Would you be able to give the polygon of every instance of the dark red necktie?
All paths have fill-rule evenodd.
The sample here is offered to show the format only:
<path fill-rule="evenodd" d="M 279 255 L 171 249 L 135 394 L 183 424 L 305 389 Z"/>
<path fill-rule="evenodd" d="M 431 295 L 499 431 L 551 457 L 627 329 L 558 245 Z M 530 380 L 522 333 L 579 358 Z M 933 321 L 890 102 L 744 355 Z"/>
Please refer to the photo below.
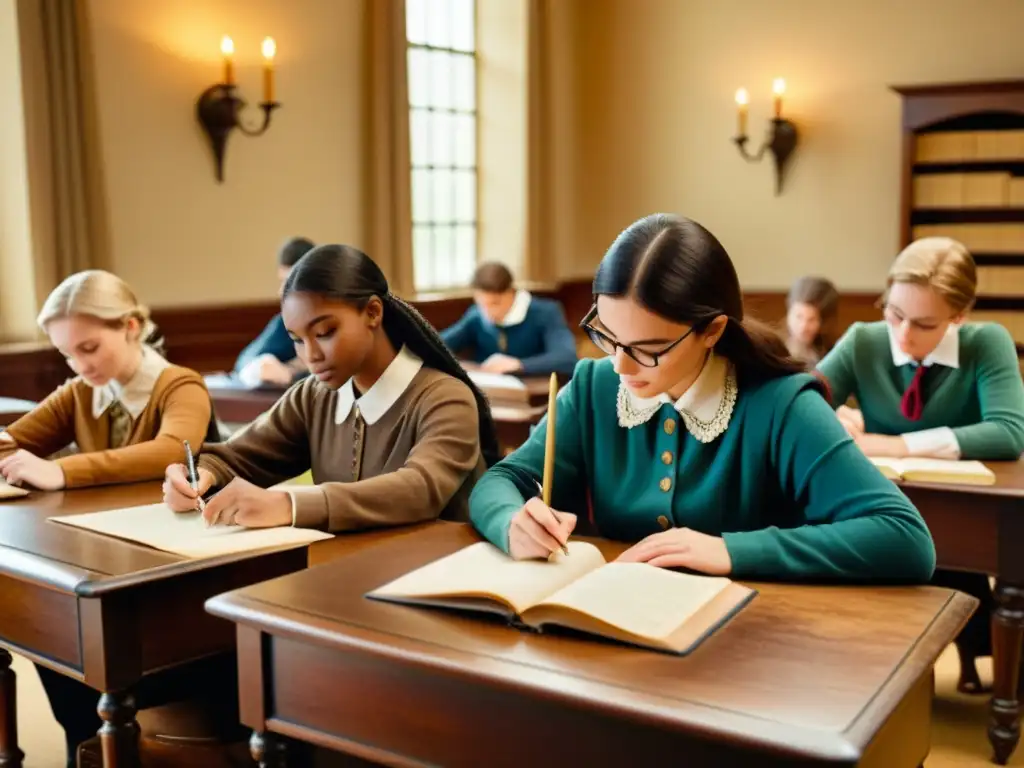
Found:
<path fill-rule="evenodd" d="M 927 369 L 924 365 L 918 365 L 914 375 L 909 385 L 904 392 L 901 402 L 901 411 L 905 418 L 912 421 L 919 421 L 922 415 L 924 404 L 924 398 L 922 388 L 923 379 Z"/>

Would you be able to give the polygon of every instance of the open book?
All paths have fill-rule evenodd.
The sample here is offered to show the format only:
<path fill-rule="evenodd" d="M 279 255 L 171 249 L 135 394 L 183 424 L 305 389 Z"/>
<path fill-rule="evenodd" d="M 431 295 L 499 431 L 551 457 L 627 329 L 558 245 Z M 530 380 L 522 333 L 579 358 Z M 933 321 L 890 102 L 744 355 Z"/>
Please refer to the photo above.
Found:
<path fill-rule="evenodd" d="M 192 558 L 208 557 L 287 545 L 306 544 L 333 537 L 321 531 L 289 527 L 250 529 L 238 526 L 218 525 L 207 527 L 199 512 L 175 513 L 167 504 L 155 504 L 83 514 L 49 517 L 49 521 L 76 527 L 146 545 L 153 548 Z"/>
<path fill-rule="evenodd" d="M 11 485 L 2 477 L 0 477 L 0 500 L 5 499 L 22 497 L 28 495 L 29 491 L 20 487 Z"/>
<path fill-rule="evenodd" d="M 995 473 L 979 461 L 961 461 L 920 458 L 907 458 L 901 459 L 876 457 L 870 459 L 885 477 L 896 480 L 973 485 L 993 485 L 995 481 Z"/>
<path fill-rule="evenodd" d="M 687 654 L 751 600 L 757 592 L 725 578 L 688 575 L 638 563 L 606 563 L 600 551 L 588 542 L 569 542 L 569 557 L 559 552 L 546 561 L 516 561 L 489 543 L 479 542 L 415 570 L 368 593 L 367 597 L 385 601 L 496 613 L 538 632 L 545 625 L 557 625 L 635 645 L 681 655 Z"/>

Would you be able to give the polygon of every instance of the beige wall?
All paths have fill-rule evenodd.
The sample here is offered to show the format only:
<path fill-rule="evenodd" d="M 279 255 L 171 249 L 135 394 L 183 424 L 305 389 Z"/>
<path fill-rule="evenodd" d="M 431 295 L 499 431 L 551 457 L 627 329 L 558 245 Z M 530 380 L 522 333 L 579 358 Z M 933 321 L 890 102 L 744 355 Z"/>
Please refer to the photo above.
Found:
<path fill-rule="evenodd" d="M 747 289 L 782 288 L 805 271 L 824 272 L 846 290 L 877 289 L 898 243 L 899 99 L 887 85 L 1020 77 L 1024 66 L 1024 4 L 1017 0 L 861 0 L 855 3 L 830 0 L 591 0 L 579 24 L 580 171 L 577 176 L 577 254 L 569 271 L 589 272 L 618 231 L 638 216 L 657 211 L 679 212 L 697 219 L 719 236 L 734 259 Z M 730 141 L 736 129 L 733 95 L 740 85 L 751 91 L 750 133 L 757 138 L 770 113 L 771 81 L 781 75 L 789 85 L 784 113 L 796 121 L 803 134 L 783 196 L 774 198 L 771 162 L 748 166 Z"/>
<path fill-rule="evenodd" d="M 89 9 L 96 68 L 98 110 L 111 224 L 113 267 L 152 305 L 215 303 L 267 298 L 275 293 L 273 256 L 280 241 L 292 234 L 361 245 L 364 227 L 362 195 L 363 0 L 90 0 Z M 236 76 L 243 97 L 255 103 L 261 99 L 261 39 L 272 35 L 278 43 L 277 98 L 283 103 L 266 135 L 254 139 L 235 134 L 228 143 L 224 184 L 216 183 L 210 150 L 194 116 L 194 101 L 203 89 L 221 78 L 219 44 L 222 34 L 231 34 L 236 44 Z M 251 108 L 246 116 L 252 123 L 262 116 Z"/>

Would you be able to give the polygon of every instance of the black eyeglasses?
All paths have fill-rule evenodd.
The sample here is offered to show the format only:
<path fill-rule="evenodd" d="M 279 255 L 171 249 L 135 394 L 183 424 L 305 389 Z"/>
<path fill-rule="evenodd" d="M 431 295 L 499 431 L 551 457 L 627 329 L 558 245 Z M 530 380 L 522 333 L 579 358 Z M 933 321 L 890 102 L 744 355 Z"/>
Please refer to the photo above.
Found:
<path fill-rule="evenodd" d="M 620 349 L 633 360 L 642 366 L 652 368 L 657 366 L 661 357 L 668 353 L 699 328 L 705 326 L 706 322 L 695 323 L 688 331 L 667 346 L 656 352 L 635 349 L 631 346 L 622 344 L 612 339 L 594 327 L 590 324 L 597 314 L 597 308 L 595 304 L 580 323 L 580 327 L 585 330 L 589 337 L 596 346 L 608 355 L 613 355 Z"/>

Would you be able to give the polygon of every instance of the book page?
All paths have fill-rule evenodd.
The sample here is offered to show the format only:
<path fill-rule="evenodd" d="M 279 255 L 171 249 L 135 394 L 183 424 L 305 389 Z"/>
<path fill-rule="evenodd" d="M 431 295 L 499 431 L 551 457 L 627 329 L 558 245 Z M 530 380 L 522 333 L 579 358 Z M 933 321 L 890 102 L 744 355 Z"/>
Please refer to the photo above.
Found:
<path fill-rule="evenodd" d="M 972 460 L 963 460 L 959 461 L 924 458 L 907 458 L 902 460 L 902 474 L 905 479 L 919 479 L 923 481 L 929 481 L 955 483 L 991 483 L 995 481 L 995 474 L 981 462 Z"/>
<path fill-rule="evenodd" d="M 482 390 L 509 390 L 526 391 L 526 385 L 522 380 L 514 376 L 503 374 L 499 374 L 481 371 L 468 371 L 469 378 L 473 381 L 474 384 Z"/>
<path fill-rule="evenodd" d="M 589 543 L 569 541 L 569 557 L 559 551 L 548 560 L 515 560 L 488 542 L 479 542 L 415 570 L 371 592 L 371 596 L 427 599 L 432 598 L 455 597 L 499 599 L 507 604 L 518 614 L 592 570 L 601 568 L 605 561 L 599 550 Z"/>
<path fill-rule="evenodd" d="M 0 477 L 0 499 L 17 498 L 28 495 L 29 491 L 26 489 L 8 484 L 6 480 L 2 477 Z"/>
<path fill-rule="evenodd" d="M 617 563 L 613 562 L 579 579 L 543 601 L 539 607 L 555 606 L 572 609 L 637 636 L 654 640 L 665 640 L 707 603 L 732 583 L 729 578 L 701 576 L 680 573 L 642 563 Z"/>
<path fill-rule="evenodd" d="M 902 478 L 902 463 L 900 459 L 885 457 L 869 457 L 869 459 L 881 472 L 886 477 L 894 480 Z"/>
<path fill-rule="evenodd" d="M 239 526 L 206 526 L 199 512 L 176 513 L 163 503 L 84 514 L 50 517 L 50 521 L 80 528 L 142 544 L 189 558 L 209 557 L 278 546 L 307 543 L 332 538 L 330 534 L 319 531 L 289 527 L 250 529 Z"/>

